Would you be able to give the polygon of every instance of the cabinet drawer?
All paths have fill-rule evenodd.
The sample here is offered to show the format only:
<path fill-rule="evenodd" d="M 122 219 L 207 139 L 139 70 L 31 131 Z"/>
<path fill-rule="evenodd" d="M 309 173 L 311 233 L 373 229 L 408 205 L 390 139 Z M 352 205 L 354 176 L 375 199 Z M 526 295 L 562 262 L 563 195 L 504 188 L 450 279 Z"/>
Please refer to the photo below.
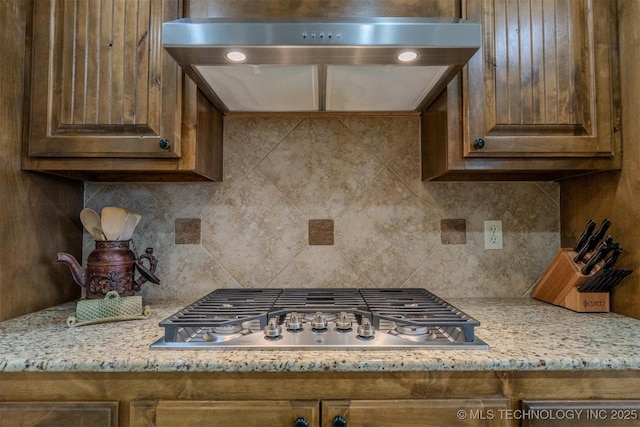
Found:
<path fill-rule="evenodd" d="M 511 420 L 502 415 L 511 408 L 511 400 L 504 398 L 470 398 L 466 399 L 435 399 L 413 400 L 362 400 L 322 401 L 322 427 L 333 427 L 336 417 L 343 417 L 347 427 L 435 427 L 444 426 L 451 427 L 474 426 L 511 426 Z"/>
<path fill-rule="evenodd" d="M 66 427 L 72 426 L 77 427 L 118 427 L 118 402 L 104 402 L 93 401 L 89 402 L 0 402 L 0 427 L 29 426 Z"/>
<path fill-rule="evenodd" d="M 518 414 L 522 427 L 564 427 L 568 426 L 585 427 L 615 427 L 640 426 L 640 400 L 542 400 L 530 401 L 524 400 L 522 404 L 522 412 Z"/>
<path fill-rule="evenodd" d="M 310 427 L 319 427 L 319 401 L 255 400 L 223 401 L 193 401 L 161 400 L 156 402 L 144 401 L 136 401 L 132 402 L 131 414 L 132 426 L 180 427 L 185 426 L 214 427 L 237 427 L 292 426 L 300 418 L 304 418 Z"/>

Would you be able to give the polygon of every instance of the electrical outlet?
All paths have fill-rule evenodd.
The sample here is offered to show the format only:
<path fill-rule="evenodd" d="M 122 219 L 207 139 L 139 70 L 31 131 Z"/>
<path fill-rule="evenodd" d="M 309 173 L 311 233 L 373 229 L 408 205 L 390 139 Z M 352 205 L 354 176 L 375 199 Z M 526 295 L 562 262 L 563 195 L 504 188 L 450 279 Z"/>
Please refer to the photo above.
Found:
<path fill-rule="evenodd" d="M 503 249 L 502 220 L 484 220 L 484 231 L 485 249 L 489 250 L 492 249 Z"/>

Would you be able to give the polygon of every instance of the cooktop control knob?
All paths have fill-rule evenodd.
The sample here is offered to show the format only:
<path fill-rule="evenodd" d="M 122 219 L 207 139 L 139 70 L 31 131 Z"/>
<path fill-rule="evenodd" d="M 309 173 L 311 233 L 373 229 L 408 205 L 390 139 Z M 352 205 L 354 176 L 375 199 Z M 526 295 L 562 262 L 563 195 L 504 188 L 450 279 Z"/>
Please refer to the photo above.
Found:
<path fill-rule="evenodd" d="M 309 427 L 309 424 L 307 420 L 303 417 L 298 417 L 294 422 L 293 427 Z"/>
<path fill-rule="evenodd" d="M 334 418 L 332 422 L 332 427 L 347 427 L 347 423 L 346 419 L 339 415 L 335 417 Z"/>
<path fill-rule="evenodd" d="M 319 312 L 317 312 L 311 323 L 312 328 L 318 330 L 326 329 L 327 327 L 327 320 L 323 313 Z"/>
<path fill-rule="evenodd" d="M 293 312 L 289 316 L 286 322 L 286 326 L 288 330 L 295 331 L 301 330 L 302 328 L 302 323 L 297 313 Z"/>
<path fill-rule="evenodd" d="M 277 319 L 275 318 L 271 318 L 273 319 L 270 319 L 267 325 L 264 329 L 264 333 L 266 337 L 272 338 L 276 338 L 281 336 L 282 334 L 282 328 L 278 323 Z"/>
<path fill-rule="evenodd" d="M 342 312 L 338 314 L 336 321 L 336 328 L 339 330 L 349 330 L 353 327 L 351 321 L 348 316 L 347 313 Z"/>
<path fill-rule="evenodd" d="M 362 338 L 371 338 L 375 335 L 375 330 L 371 324 L 369 319 L 365 317 L 363 317 L 361 322 L 357 329 L 357 335 Z"/>

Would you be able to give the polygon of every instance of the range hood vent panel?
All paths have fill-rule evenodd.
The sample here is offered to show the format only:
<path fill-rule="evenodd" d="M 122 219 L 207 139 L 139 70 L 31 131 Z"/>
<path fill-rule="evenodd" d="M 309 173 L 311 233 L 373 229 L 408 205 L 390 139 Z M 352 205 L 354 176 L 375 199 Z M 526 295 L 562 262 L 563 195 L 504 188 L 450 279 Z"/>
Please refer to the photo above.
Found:
<path fill-rule="evenodd" d="M 194 68 L 223 102 L 230 111 L 271 111 L 275 112 L 298 111 L 319 111 L 318 80 L 317 66 L 238 65 L 235 66 L 195 66 Z"/>
<path fill-rule="evenodd" d="M 234 20 L 217 18 L 199 19 L 187 18 L 163 23 L 163 46 L 194 79 L 214 104 L 223 111 L 415 111 L 436 95 L 480 47 L 481 41 L 481 24 L 463 23 L 456 19 L 398 18 L 311 19 L 282 21 Z M 231 51 L 241 51 L 247 59 L 238 64 L 231 64 L 224 55 Z M 399 62 L 398 55 L 406 51 L 414 52 L 418 57 L 410 63 Z"/>
<path fill-rule="evenodd" d="M 387 65 L 383 66 L 329 66 L 327 72 L 326 111 L 416 111 L 424 98 L 447 70 L 447 67 L 425 66 L 413 67 Z"/>

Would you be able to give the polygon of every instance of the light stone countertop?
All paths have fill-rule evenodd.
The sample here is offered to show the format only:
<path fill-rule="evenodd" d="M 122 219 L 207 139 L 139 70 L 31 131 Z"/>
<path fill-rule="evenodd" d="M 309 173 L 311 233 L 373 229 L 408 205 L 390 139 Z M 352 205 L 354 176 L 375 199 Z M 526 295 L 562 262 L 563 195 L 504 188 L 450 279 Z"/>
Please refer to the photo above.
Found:
<path fill-rule="evenodd" d="M 611 313 L 577 313 L 534 300 L 522 299 L 449 299 L 450 303 L 480 321 L 482 325 L 475 329 L 476 335 L 489 344 L 491 350 L 387 350 L 381 351 L 327 350 L 323 351 L 263 350 L 150 350 L 148 346 L 164 334 L 158 323 L 193 301 L 151 302 L 152 314 L 149 319 L 90 325 L 72 328 L 66 326 L 66 318 L 75 311 L 75 303 L 69 303 L 0 323 L 0 372 L 46 371 L 95 372 L 225 371 L 229 372 L 328 371 L 380 371 L 573 370 L 640 370 L 640 321 Z"/>

